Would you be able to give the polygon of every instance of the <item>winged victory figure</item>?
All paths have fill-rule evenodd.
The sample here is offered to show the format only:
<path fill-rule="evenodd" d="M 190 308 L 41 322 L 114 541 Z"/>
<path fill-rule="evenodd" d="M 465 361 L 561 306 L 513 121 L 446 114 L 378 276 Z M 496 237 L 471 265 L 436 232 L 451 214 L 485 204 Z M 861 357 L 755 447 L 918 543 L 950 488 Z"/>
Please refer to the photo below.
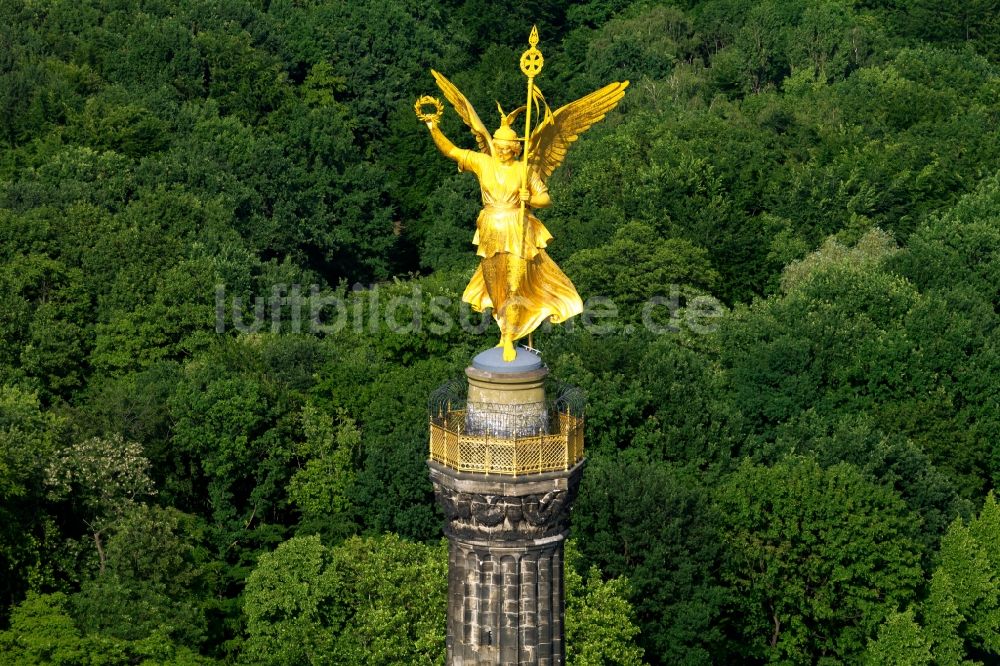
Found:
<path fill-rule="evenodd" d="M 583 303 L 573 284 L 544 250 L 553 237 L 533 212 L 552 203 L 545 182 L 563 161 L 570 146 L 580 135 L 614 108 L 622 98 L 629 81 L 614 82 L 552 112 L 529 77 L 529 98 L 545 115 L 530 134 L 527 160 L 519 161 L 523 140 L 511 126 L 518 115 L 529 107 L 523 106 L 506 115 L 499 106 L 501 126 L 491 135 L 465 96 L 442 74 L 431 70 L 438 86 L 475 137 L 479 150 L 467 150 L 455 146 L 439 129 L 437 116 L 421 115 L 438 149 L 447 157 L 457 162 L 459 171 L 475 173 L 480 185 L 483 208 L 478 216 L 473 242 L 482 261 L 461 297 L 478 313 L 490 307 L 500 330 L 504 361 L 510 362 L 516 357 L 514 342 L 528 335 L 546 320 L 557 324 L 583 312 Z"/>

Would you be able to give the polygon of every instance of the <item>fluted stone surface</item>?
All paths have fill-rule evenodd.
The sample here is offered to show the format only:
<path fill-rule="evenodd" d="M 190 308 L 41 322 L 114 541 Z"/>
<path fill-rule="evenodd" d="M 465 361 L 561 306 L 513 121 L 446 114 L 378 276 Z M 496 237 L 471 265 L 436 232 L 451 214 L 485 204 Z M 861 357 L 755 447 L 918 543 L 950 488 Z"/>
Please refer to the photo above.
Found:
<path fill-rule="evenodd" d="M 446 516 L 445 532 L 450 541 L 448 626 L 447 631 L 448 663 L 452 666 L 534 664 L 552 666 L 564 664 L 563 626 L 564 614 L 563 577 L 563 543 L 568 530 L 569 510 L 582 474 L 582 462 L 567 471 L 512 477 L 460 473 L 431 460 L 430 473 L 438 501 Z"/>

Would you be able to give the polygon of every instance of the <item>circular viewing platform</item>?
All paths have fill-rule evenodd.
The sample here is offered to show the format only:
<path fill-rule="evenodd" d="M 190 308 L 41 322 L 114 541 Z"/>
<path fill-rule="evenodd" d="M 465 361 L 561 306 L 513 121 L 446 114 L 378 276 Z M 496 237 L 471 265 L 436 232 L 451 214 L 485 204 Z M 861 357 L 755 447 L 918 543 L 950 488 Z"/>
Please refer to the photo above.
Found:
<path fill-rule="evenodd" d="M 461 472 L 517 476 L 570 469 L 584 457 L 583 419 L 568 413 L 555 413 L 549 420 L 554 423 L 556 432 L 522 436 L 506 436 L 483 432 L 469 432 L 467 428 L 467 410 L 456 408 L 430 417 L 430 459 Z"/>
<path fill-rule="evenodd" d="M 429 405 L 430 459 L 455 471 L 494 475 L 519 476 L 568 470 L 584 458 L 583 408 L 585 400 L 580 389 L 545 381 L 548 371 L 535 354 L 519 348 L 517 361 L 509 364 L 500 364 L 499 350 L 484 352 L 475 358 L 463 378 L 447 383 L 434 392 Z"/>

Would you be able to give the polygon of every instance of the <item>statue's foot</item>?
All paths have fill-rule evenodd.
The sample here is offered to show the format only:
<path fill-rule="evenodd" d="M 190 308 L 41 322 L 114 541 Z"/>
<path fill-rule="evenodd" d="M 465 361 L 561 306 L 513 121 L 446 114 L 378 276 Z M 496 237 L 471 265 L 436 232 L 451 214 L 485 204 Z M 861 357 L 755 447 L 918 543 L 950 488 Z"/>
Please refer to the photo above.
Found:
<path fill-rule="evenodd" d="M 515 360 L 516 356 L 516 351 L 511 341 L 505 340 L 503 343 L 503 360 L 506 362 L 511 362 Z"/>

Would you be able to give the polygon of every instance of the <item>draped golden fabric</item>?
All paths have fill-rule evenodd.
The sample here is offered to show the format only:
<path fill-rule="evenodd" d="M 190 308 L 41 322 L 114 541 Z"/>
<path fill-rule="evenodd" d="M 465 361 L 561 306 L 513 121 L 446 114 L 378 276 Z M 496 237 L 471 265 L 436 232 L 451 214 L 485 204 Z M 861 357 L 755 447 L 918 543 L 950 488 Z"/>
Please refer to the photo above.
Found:
<path fill-rule="evenodd" d="M 523 165 L 519 163 L 504 164 L 488 155 L 464 150 L 459 160 L 459 169 L 474 172 L 480 181 L 483 206 L 477 220 L 477 229 L 473 241 L 478 247 L 477 253 L 483 260 L 463 293 L 463 299 L 479 312 L 491 306 L 503 336 L 513 341 L 528 335 L 546 319 L 557 324 L 583 311 L 582 301 L 571 281 L 548 256 L 544 249 L 553 236 L 528 209 L 524 218 L 525 229 L 520 225 L 519 194 Z M 528 181 L 532 195 L 548 191 L 537 174 L 532 173 Z"/>

